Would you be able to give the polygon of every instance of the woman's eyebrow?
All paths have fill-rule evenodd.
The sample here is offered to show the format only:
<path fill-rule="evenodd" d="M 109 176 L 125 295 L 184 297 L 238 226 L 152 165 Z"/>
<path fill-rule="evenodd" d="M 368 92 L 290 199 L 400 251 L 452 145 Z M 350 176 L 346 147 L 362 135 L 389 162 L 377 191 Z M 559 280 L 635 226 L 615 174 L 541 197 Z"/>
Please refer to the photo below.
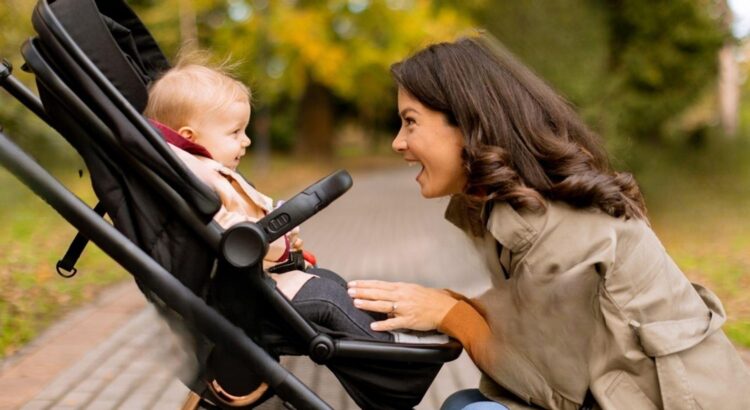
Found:
<path fill-rule="evenodd" d="M 418 113 L 414 108 L 408 107 L 400 111 L 400 116 L 403 117 L 410 111 L 416 113 L 414 114 L 418 114 Z"/>

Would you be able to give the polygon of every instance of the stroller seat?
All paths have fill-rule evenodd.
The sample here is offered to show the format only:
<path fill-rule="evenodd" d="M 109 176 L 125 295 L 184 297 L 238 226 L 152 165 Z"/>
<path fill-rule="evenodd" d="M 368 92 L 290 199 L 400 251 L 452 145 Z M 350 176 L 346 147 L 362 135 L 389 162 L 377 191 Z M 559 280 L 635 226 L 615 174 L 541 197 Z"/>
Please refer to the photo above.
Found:
<path fill-rule="evenodd" d="M 278 362 L 279 355 L 307 355 L 330 368 L 354 400 L 363 408 L 411 408 L 419 402 L 443 363 L 457 358 L 463 348 L 455 341 L 437 345 L 413 345 L 346 339 L 330 333 L 305 320 L 276 288 L 261 263 L 270 243 L 318 212 L 347 191 L 353 182 L 346 171 L 336 172 L 307 188 L 256 223 L 245 222 L 224 230 L 211 219 L 220 207 L 218 197 L 180 162 L 154 127 L 141 114 L 147 100 L 147 85 L 170 65 L 144 25 L 122 0 L 40 0 L 31 19 L 37 35 L 21 47 L 27 68 L 36 75 L 39 99 L 13 80 L 8 66 L 0 77 L 3 86 L 62 135 L 84 159 L 102 209 L 111 217 L 112 225 L 71 194 L 0 132 L 0 161 L 88 238 L 127 269 L 173 330 L 188 345 L 199 371 L 183 381 L 196 395 L 194 404 L 209 408 L 239 404 L 250 408 L 275 394 L 295 408 L 331 408 Z M 405 383 L 401 378 L 407 374 L 415 382 Z M 248 403 L 237 403 L 237 396 Z"/>

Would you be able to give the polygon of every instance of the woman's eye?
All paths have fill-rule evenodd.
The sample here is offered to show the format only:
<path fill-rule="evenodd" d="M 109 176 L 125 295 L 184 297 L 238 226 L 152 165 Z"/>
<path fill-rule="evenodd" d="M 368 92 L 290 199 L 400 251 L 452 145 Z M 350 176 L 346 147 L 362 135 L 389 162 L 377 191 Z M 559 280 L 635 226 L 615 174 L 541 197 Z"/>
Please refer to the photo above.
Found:
<path fill-rule="evenodd" d="M 414 119 L 409 117 L 408 117 L 404 119 L 404 123 L 408 126 L 410 126 L 416 123 Z"/>

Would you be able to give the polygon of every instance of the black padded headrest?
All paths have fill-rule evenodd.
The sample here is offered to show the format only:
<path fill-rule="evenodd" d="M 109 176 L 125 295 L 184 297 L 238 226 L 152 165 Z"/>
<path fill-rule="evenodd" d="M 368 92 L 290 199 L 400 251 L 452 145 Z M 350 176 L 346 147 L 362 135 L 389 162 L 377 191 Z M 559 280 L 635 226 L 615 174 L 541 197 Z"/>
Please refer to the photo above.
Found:
<path fill-rule="evenodd" d="M 150 33 L 131 9 L 121 0 L 67 0 L 63 2 L 50 0 L 49 4 L 55 15 L 75 42 L 118 90 L 137 110 L 142 112 L 147 102 L 147 87 L 162 71 L 169 68 L 169 63 Z"/>
<path fill-rule="evenodd" d="M 46 59 L 53 64 L 63 79 L 80 98 L 112 131 L 121 146 L 132 156 L 149 167 L 191 204 L 202 222 L 208 222 L 221 206 L 217 195 L 191 172 L 174 154 L 158 133 L 141 114 L 146 105 L 148 96 L 147 87 L 161 72 L 169 68 L 168 62 L 148 31 L 123 0 L 40 0 L 32 17 L 32 24 L 39 35 L 38 40 Z M 58 115 L 50 111 L 50 116 Z"/>

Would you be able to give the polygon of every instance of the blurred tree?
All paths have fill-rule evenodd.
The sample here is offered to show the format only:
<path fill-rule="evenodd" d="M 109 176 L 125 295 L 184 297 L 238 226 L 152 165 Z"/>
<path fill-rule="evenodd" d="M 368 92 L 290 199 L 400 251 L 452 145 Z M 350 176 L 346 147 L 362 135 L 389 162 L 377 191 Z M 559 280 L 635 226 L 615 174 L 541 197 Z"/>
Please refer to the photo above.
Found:
<path fill-rule="evenodd" d="M 417 48 L 430 42 L 454 38 L 457 32 L 470 26 L 470 21 L 453 7 L 437 7 L 427 0 L 193 0 L 197 17 L 199 46 L 210 49 L 217 55 L 229 55 L 241 61 L 240 75 L 251 84 L 256 96 L 256 112 L 265 107 L 270 107 L 270 112 L 296 110 L 296 150 L 307 155 L 330 156 L 333 149 L 335 106 L 342 101 L 352 105 L 360 120 L 372 125 L 392 113 L 394 94 L 387 67 Z M 168 51 L 174 50 L 180 39 L 168 27 L 177 25 L 170 0 L 147 7 L 143 15 L 149 26 Z"/>
<path fill-rule="evenodd" d="M 613 77 L 607 94 L 611 105 L 607 108 L 617 130 L 644 140 L 662 140 L 664 123 L 692 104 L 707 88 L 715 86 L 717 75 L 717 55 L 729 33 L 722 23 L 717 0 L 673 0 L 666 2 L 655 2 L 647 0 L 604 0 L 609 9 L 610 27 L 610 49 L 609 69 Z"/>
<path fill-rule="evenodd" d="M 597 130 L 610 137 L 608 141 L 616 150 L 631 137 L 660 140 L 665 123 L 696 102 L 705 91 L 716 83 L 718 51 L 727 35 L 717 5 L 721 0 L 675 0 L 664 2 L 644 0 L 530 0 L 521 2 L 480 0 L 440 0 L 444 3 L 468 7 L 475 19 L 529 65 L 579 107 L 584 116 Z"/>
<path fill-rule="evenodd" d="M 387 123 L 393 112 L 393 86 L 387 71 L 389 65 L 429 42 L 450 39 L 478 21 L 580 108 L 587 120 L 604 134 L 659 139 L 665 122 L 693 103 L 703 90 L 716 84 L 717 53 L 727 36 L 718 7 L 723 0 L 677 0 L 656 3 L 646 0 L 529 0 L 525 2 L 472 0 L 129 0 L 169 56 L 175 54 L 186 38 L 199 47 L 211 49 L 217 57 L 230 56 L 241 63 L 237 74 L 252 86 L 256 99 L 254 111 L 258 124 L 254 137 L 260 149 L 263 133 L 271 133 L 276 146 L 294 147 L 308 155 L 331 155 L 333 128 L 342 108 L 368 126 Z M 0 7 L 0 23 L 4 26 L 0 51 L 19 66 L 18 46 L 31 32 L 29 17 L 35 0 L 6 0 L 7 7 Z M 25 136 L 45 132 L 28 112 L 1 94 L 0 117 L 7 129 L 23 127 Z M 287 124 L 279 125 L 277 119 L 282 117 Z"/>
<path fill-rule="evenodd" d="M 523 62 L 549 83 L 573 104 L 588 124 L 605 136 L 610 151 L 624 151 L 622 145 L 623 139 L 610 130 L 606 121 L 606 87 L 611 78 L 608 67 L 609 51 L 609 27 L 608 10 L 601 0 L 530 0 L 518 2 L 507 1 L 497 2 L 489 0 L 471 0 L 464 4 L 478 23 L 499 40 Z M 446 3 L 459 4 L 461 0 L 441 0 Z"/>
<path fill-rule="evenodd" d="M 496 37 L 522 61 L 578 106 L 587 107 L 600 99 L 599 95 L 606 79 L 608 45 L 607 40 L 607 11 L 599 2 L 594 0 L 531 0 L 518 2 L 512 1 L 471 0 L 465 3 L 458 0 L 442 0 L 447 3 L 464 4 L 478 23 Z"/>
<path fill-rule="evenodd" d="M 72 151 L 67 149 L 67 144 L 60 138 L 50 138 L 50 129 L 42 121 L 6 92 L 0 89 L 0 126 L 5 129 L 6 133 L 25 148 L 29 149 L 38 157 L 44 157 L 51 153 L 55 155 L 60 152 L 66 161 L 74 158 Z M 34 78 L 20 69 L 23 63 L 20 51 L 22 43 L 32 36 L 31 16 L 36 0 L 5 0 L 0 8 L 0 27 L 2 27 L 2 36 L 0 36 L 0 57 L 13 64 L 13 75 L 31 89 L 35 90 Z"/>

